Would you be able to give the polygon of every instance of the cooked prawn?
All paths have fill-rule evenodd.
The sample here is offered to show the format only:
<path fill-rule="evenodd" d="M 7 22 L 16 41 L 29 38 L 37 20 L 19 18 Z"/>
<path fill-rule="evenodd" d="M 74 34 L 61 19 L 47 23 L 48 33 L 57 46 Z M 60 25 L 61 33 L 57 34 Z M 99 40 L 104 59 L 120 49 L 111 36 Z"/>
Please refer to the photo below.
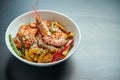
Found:
<path fill-rule="evenodd" d="M 55 31 L 54 33 L 50 32 L 50 31 L 47 25 L 41 18 L 36 10 L 34 10 L 34 15 L 36 20 L 36 24 L 38 28 L 40 33 L 41 33 L 42 37 L 44 43 L 55 46 L 59 47 L 65 44 L 67 42 L 66 38 L 67 40 L 67 34 L 63 32 L 61 32 L 63 31 L 58 28 L 56 29 L 60 31 Z"/>
<path fill-rule="evenodd" d="M 19 40 L 20 38 L 22 42 L 21 43 L 24 43 L 25 48 L 30 48 L 30 45 L 31 47 L 34 43 L 38 43 L 37 42 L 35 38 L 36 33 L 37 35 L 38 29 L 36 26 L 36 23 L 34 22 L 32 22 L 27 25 L 22 25 L 19 30 L 17 34 L 18 37 L 19 35 Z M 17 39 L 13 41 L 17 41 L 16 43 L 18 48 L 21 48 L 20 42 L 19 41 L 19 46 L 18 44 L 18 40 Z"/>
<path fill-rule="evenodd" d="M 22 37 L 23 36 L 35 36 L 37 34 L 38 28 L 37 29 L 33 23 L 29 24 L 31 25 L 22 25 L 19 30 L 17 34 L 18 35 Z"/>

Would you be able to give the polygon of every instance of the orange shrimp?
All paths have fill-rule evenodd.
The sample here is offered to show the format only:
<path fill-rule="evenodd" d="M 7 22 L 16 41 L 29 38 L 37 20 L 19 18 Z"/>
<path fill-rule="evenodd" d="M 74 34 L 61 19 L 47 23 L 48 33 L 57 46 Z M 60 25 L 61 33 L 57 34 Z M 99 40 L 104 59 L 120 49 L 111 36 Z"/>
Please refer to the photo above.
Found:
<path fill-rule="evenodd" d="M 35 28 L 35 26 L 32 22 L 30 25 L 22 25 L 19 30 L 17 34 L 18 35 L 22 37 L 23 36 L 35 36 L 37 34 L 38 28 Z"/>
<path fill-rule="evenodd" d="M 46 23 L 45 24 L 45 20 L 44 22 L 38 13 L 37 10 L 34 9 L 34 15 L 36 20 L 36 24 L 38 28 L 41 35 L 42 35 L 42 39 L 44 43 L 55 46 L 59 47 L 65 44 L 67 42 L 66 38 L 67 40 L 67 34 L 63 32 L 60 30 L 56 31 L 53 33 L 51 33 Z M 59 28 L 58 27 L 58 29 L 59 29 Z"/>
<path fill-rule="evenodd" d="M 24 44 L 25 48 L 30 48 L 30 46 L 31 46 L 35 43 L 37 43 L 35 37 L 36 33 L 37 35 L 38 29 L 36 26 L 36 23 L 34 22 L 32 22 L 26 25 L 22 25 L 19 30 L 17 34 L 17 36 L 20 36 L 18 37 L 21 41 L 22 39 L 22 41 Z M 20 41 L 18 44 L 18 40 L 16 39 L 13 41 L 16 42 L 16 45 L 18 49 L 21 48 Z"/>

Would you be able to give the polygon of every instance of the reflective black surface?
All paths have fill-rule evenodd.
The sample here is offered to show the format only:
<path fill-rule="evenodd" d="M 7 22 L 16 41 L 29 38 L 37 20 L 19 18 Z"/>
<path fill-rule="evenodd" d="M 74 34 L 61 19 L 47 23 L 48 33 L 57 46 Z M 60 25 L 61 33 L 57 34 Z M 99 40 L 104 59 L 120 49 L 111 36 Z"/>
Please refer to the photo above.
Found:
<path fill-rule="evenodd" d="M 0 0 L 0 80 L 120 80 L 120 28 L 120 1 L 118 0 L 68 0 L 56 0 L 39 0 L 39 2 L 37 8 L 41 10 L 45 9 L 46 10 L 54 10 L 62 13 L 68 16 L 74 20 L 77 24 L 81 31 L 82 37 L 82 39 L 80 45 L 78 49 L 73 56 L 72 56 L 66 61 L 57 65 L 49 67 L 37 67 L 26 64 L 20 61 L 13 56 L 9 51 L 5 43 L 5 32 L 10 22 L 18 16 L 26 12 L 31 11 L 33 6 L 34 6 L 36 0 Z"/>
<path fill-rule="evenodd" d="M 20 61 L 19 61 L 13 57 L 12 56 L 8 62 L 6 69 L 6 75 L 8 80 L 34 80 L 32 79 L 37 80 L 39 79 L 44 80 L 48 80 L 46 79 L 55 80 L 63 80 L 65 76 L 67 79 L 67 76 L 69 76 L 72 74 L 68 74 L 72 72 L 71 70 L 73 69 L 71 69 L 72 65 L 70 63 L 69 65 L 69 60 L 64 62 L 64 63 L 59 64 L 51 67 L 36 67 L 25 64 Z"/>

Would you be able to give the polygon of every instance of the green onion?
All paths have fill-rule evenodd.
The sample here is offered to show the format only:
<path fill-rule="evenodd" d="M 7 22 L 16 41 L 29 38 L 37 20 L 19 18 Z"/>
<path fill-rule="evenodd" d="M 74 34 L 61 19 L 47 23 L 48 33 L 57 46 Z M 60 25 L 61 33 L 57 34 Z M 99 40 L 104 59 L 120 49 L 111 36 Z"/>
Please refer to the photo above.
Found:
<path fill-rule="evenodd" d="M 21 52 L 19 51 L 18 50 L 16 47 L 12 38 L 12 36 L 13 35 L 9 34 L 9 38 L 10 44 L 13 49 L 18 56 L 22 56 Z"/>

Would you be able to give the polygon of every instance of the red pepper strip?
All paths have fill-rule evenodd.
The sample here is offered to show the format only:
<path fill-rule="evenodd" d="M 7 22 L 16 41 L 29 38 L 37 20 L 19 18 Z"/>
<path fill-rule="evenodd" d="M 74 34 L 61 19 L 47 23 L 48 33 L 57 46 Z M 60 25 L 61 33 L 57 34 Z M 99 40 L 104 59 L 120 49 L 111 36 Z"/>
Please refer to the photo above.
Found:
<path fill-rule="evenodd" d="M 65 44 L 64 48 L 63 48 L 54 54 L 52 61 L 53 62 L 57 61 L 65 50 L 67 49 L 69 45 L 71 45 L 74 41 L 73 37 L 72 39 L 71 39 Z"/>

